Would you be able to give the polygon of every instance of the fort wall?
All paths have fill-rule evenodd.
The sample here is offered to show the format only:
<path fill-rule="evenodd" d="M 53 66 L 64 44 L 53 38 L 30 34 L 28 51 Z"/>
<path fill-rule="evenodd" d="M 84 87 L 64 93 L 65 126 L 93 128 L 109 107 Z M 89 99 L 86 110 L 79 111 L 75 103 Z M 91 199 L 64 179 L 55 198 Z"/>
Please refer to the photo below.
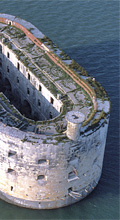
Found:
<path fill-rule="evenodd" d="M 25 27 L 26 21 L 4 14 L 0 16 L 0 22 L 2 22 L 0 40 L 0 80 L 1 90 L 4 94 L 0 93 L 0 198 L 10 203 L 27 208 L 40 209 L 48 209 L 57 208 L 69 205 L 81 200 L 89 194 L 97 185 L 101 175 L 110 113 L 110 103 L 107 97 L 97 97 L 93 86 L 89 85 L 87 80 L 80 79 L 75 72 L 69 69 L 47 46 L 43 44 L 32 34 Z M 21 41 L 17 38 L 11 37 L 13 26 L 22 30 L 25 34 Z M 20 115 L 19 111 L 11 105 L 18 102 L 21 107 L 23 115 Z M 36 44 L 28 51 L 28 43 L 31 44 L 30 40 Z M 24 59 L 29 58 L 29 62 L 25 66 Z M 16 55 L 16 49 L 19 53 L 20 57 Z M 28 119 L 31 114 L 31 120 Z M 8 97 L 4 97 L 7 93 Z M 37 30 L 37 33 L 42 36 Z M 8 45 L 11 44 L 11 49 Z"/>
<path fill-rule="evenodd" d="M 10 83 L 12 94 L 14 94 L 18 96 L 19 102 L 21 102 L 21 105 L 24 105 L 25 100 L 30 106 L 32 118 L 37 118 L 37 120 L 47 120 L 54 117 L 58 116 L 61 110 L 62 104 L 63 103 L 59 100 L 52 94 L 50 92 L 36 76 L 26 67 L 25 66 L 20 60 L 18 60 L 14 52 L 11 50 L 1 42 L 0 44 L 2 48 L 2 52 L 0 55 L 0 59 L 1 65 L 0 70 L 1 68 L 1 76 L 5 85 L 5 81 L 6 79 L 6 83 Z M 29 117 L 30 112 L 28 109 L 28 119 Z M 39 73 L 40 75 L 40 70 Z"/>
<path fill-rule="evenodd" d="M 29 142 L 30 134 L 28 133 L 26 138 L 27 140 L 23 142 L 25 136 L 24 132 L 20 132 L 19 130 L 12 128 L 4 127 L 4 125 L 0 124 L 0 160 L 1 164 L 0 185 L 1 194 L 6 200 L 9 199 L 9 202 L 17 204 L 25 207 L 34 208 L 56 208 L 67 205 L 71 204 L 82 199 L 90 193 L 94 189 L 98 182 L 101 176 L 102 168 L 105 146 L 107 131 L 108 124 L 106 124 L 97 130 L 87 137 L 80 137 L 77 142 L 69 141 L 65 143 L 53 144 L 45 144 L 31 143 Z"/>

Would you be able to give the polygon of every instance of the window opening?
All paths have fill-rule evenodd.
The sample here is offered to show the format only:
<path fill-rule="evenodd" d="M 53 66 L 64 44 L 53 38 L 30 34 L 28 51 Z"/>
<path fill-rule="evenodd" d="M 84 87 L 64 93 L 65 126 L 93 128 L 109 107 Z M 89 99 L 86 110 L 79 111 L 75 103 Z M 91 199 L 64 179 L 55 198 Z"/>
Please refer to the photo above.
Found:
<path fill-rule="evenodd" d="M 27 88 L 27 93 L 29 96 L 30 93 L 29 88 Z"/>
<path fill-rule="evenodd" d="M 20 65 L 21 64 L 17 63 L 17 69 L 20 70 Z"/>
<path fill-rule="evenodd" d="M 17 83 L 19 83 L 19 77 L 17 77 Z"/>
<path fill-rule="evenodd" d="M 42 88 L 40 84 L 39 87 L 39 91 L 42 91 Z"/>
<path fill-rule="evenodd" d="M 50 115 L 50 119 L 54 118 L 52 116 L 52 114 L 51 111 L 49 117 Z"/>
<path fill-rule="evenodd" d="M 9 74 L 9 67 L 7 65 L 7 71 Z"/>
<path fill-rule="evenodd" d="M 44 164 L 48 162 L 46 159 L 39 159 L 38 162 L 38 164 Z"/>
<path fill-rule="evenodd" d="M 39 99 L 38 102 L 38 106 L 41 106 L 41 103 Z"/>
<path fill-rule="evenodd" d="M 8 51 L 7 54 L 7 58 L 10 58 L 10 55 Z"/>
<path fill-rule="evenodd" d="M 8 169 L 8 173 L 12 173 L 15 172 L 13 169 L 9 168 Z"/>
<path fill-rule="evenodd" d="M 54 103 L 54 99 L 51 97 L 50 101 L 52 105 Z"/>
<path fill-rule="evenodd" d="M 38 178 L 38 180 L 42 180 L 46 178 L 45 177 L 44 175 L 39 175 Z"/>
<path fill-rule="evenodd" d="M 13 191 L 13 186 L 11 186 L 11 191 Z"/>
<path fill-rule="evenodd" d="M 0 71 L 0 79 L 2 79 L 2 73 Z"/>
<path fill-rule="evenodd" d="M 2 45 L 0 45 L 0 53 L 2 53 Z"/>
<path fill-rule="evenodd" d="M 68 187 L 68 192 L 69 194 L 72 190 L 73 192 L 72 187 L 71 187 L 69 189 Z"/>
<path fill-rule="evenodd" d="M 28 72 L 28 80 L 30 80 L 30 74 Z"/>
<path fill-rule="evenodd" d="M 2 59 L 0 57 L 0 66 L 2 66 Z"/>
<path fill-rule="evenodd" d="M 17 154 L 16 153 L 15 151 L 9 151 L 8 153 L 8 157 L 11 157 Z"/>

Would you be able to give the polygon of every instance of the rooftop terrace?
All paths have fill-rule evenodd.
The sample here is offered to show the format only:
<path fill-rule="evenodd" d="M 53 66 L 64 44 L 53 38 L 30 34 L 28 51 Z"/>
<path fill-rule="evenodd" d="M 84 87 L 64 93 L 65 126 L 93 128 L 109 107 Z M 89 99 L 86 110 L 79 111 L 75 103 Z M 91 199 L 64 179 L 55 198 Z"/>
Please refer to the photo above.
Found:
<path fill-rule="evenodd" d="M 59 50 L 59 54 L 57 45 L 52 42 L 51 40 L 41 33 L 38 29 L 28 22 L 13 16 L 5 17 L 8 15 L 0 14 L 0 41 L 14 53 L 19 61 L 23 63 L 26 68 L 53 94 L 53 96 L 57 98 L 58 94 L 61 96 L 60 101 L 62 104 L 62 110 L 58 116 L 50 120 L 38 121 L 31 120 L 25 117 L 18 112 L 9 102 L 7 98 L 0 92 L 0 118 L 6 125 L 13 126 L 18 127 L 16 128 L 32 131 L 36 131 L 36 126 L 39 133 L 44 133 L 44 126 L 51 125 L 45 133 L 56 133 L 59 131 L 64 131 L 66 128 L 66 123 L 65 116 L 68 111 L 74 110 L 79 111 L 85 115 L 85 120 L 83 123 L 83 128 L 87 125 L 89 126 L 98 122 L 101 118 L 105 119 L 105 115 L 109 112 L 109 107 L 107 108 L 109 100 L 105 91 L 103 88 L 94 78 L 90 77 L 84 69 L 74 61 L 69 58 L 64 52 Z M 68 60 L 68 65 L 63 61 Z M 53 124 L 57 122 L 57 125 Z"/>

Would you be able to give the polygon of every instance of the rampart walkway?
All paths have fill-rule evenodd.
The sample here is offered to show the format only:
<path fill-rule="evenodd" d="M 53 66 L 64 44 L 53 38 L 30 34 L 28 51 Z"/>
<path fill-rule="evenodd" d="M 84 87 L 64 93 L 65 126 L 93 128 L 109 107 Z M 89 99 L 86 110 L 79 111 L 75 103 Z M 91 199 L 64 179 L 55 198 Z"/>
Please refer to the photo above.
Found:
<path fill-rule="evenodd" d="M 63 69 L 63 71 L 67 73 L 75 82 L 85 90 L 90 97 L 93 103 L 94 109 L 95 110 L 94 113 L 97 109 L 96 95 L 93 89 L 89 84 L 89 87 L 87 81 L 86 83 L 81 79 L 71 70 L 57 57 L 44 45 L 47 48 L 46 53 L 49 58 L 58 66 Z M 41 49 L 43 50 L 42 44 L 43 45 L 32 33 L 23 26 L 20 24 L 14 21 L 13 22 L 5 18 L 0 17 L 0 22 L 3 23 L 14 26 L 19 29 L 23 31 L 28 38 L 33 42 Z M 94 114 L 93 115 L 94 117 Z"/>

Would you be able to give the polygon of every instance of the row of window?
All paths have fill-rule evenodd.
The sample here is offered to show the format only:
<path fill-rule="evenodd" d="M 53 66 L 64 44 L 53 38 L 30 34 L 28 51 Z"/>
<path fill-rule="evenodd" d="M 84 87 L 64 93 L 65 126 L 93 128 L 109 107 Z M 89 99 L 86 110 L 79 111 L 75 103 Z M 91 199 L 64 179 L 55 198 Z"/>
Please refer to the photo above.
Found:
<path fill-rule="evenodd" d="M 54 100 L 51 96 L 50 98 L 50 103 L 53 104 L 54 104 Z M 39 85 L 39 91 L 42 92 L 42 87 L 43 86 Z M 27 90 L 27 94 L 30 95 L 30 91 L 28 87 Z M 7 67 L 7 71 L 9 74 L 10 71 L 8 65 Z M 28 72 L 28 78 L 30 81 L 30 74 Z M 17 77 L 17 83 L 19 83 L 19 77 Z M 40 105 L 39 104 L 39 106 L 40 106 Z"/>
<path fill-rule="evenodd" d="M 73 179 L 78 179 L 76 175 L 74 175 L 71 171 L 68 175 L 68 180 L 73 180 L 71 179 L 75 180 Z M 45 180 L 48 178 L 44 175 L 38 175 L 37 180 Z M 48 164 L 47 160 L 46 159 L 42 159 L 38 161 L 38 164 Z M 8 168 L 8 171 L 7 172 L 14 175 L 16 174 L 16 171 L 14 169 Z"/>
<path fill-rule="evenodd" d="M 51 96 L 50 98 L 50 102 L 53 106 L 54 102 L 54 100 Z M 30 73 L 29 72 L 27 77 L 29 81 L 31 78 Z M 17 69 L 20 70 L 20 65 L 18 61 L 17 65 Z M 10 59 L 10 54 L 11 53 L 7 52 L 7 58 Z M 39 85 L 39 91 L 42 92 L 42 87 L 43 86 Z M 10 71 L 9 66 L 7 66 L 7 71 L 9 74 Z M 28 87 L 27 90 L 27 94 L 30 95 L 30 91 Z M 2 60 L 0 57 L 0 66 L 2 66 Z M 40 104 L 40 100 L 38 100 L 38 106 L 42 105 Z M 19 77 L 17 77 L 17 83 L 19 83 Z M 2 46 L 1 45 L 1 47 L 2 47 Z M 2 50 L 2 49 L 1 48 L 1 50 Z M 51 116 L 50 117 L 51 119 Z"/>
<path fill-rule="evenodd" d="M 44 164 L 47 165 L 49 164 L 49 160 L 45 159 L 40 159 L 36 162 L 41 165 L 43 164 L 44 166 Z M 16 156 L 17 152 L 12 150 L 11 149 L 8 153 L 8 157 L 13 157 L 14 158 Z"/>

